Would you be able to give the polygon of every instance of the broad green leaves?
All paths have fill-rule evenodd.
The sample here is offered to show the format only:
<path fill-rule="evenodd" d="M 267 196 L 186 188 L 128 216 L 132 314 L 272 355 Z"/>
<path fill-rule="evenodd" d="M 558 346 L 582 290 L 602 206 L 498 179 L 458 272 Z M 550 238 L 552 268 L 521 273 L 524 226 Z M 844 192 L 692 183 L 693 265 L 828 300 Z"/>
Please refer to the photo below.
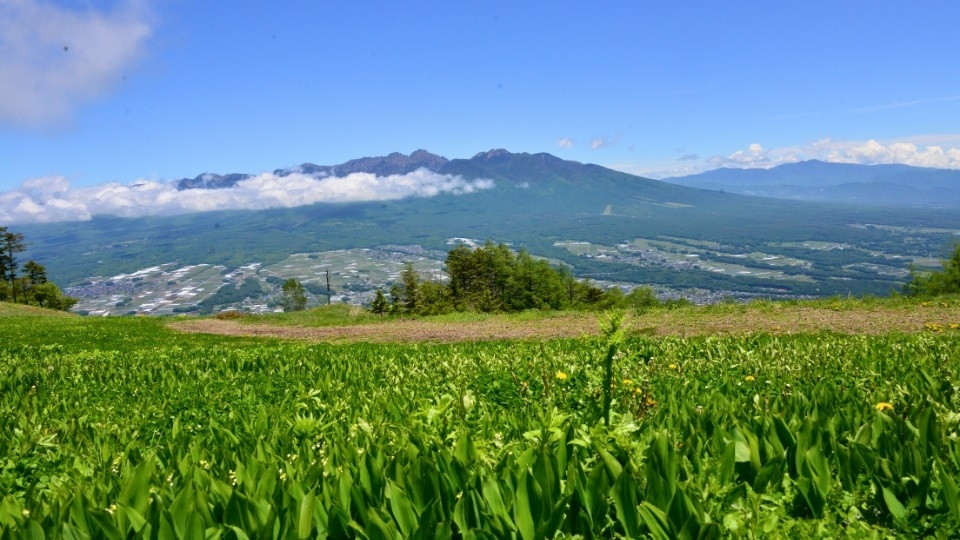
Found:
<path fill-rule="evenodd" d="M 172 340 L 133 319 L 71 328 L 68 343 L 0 345 L 0 536 L 205 538 L 209 537 L 540 538 L 562 534 L 601 537 L 709 538 L 727 534 L 814 536 L 921 534 L 960 528 L 960 404 L 956 390 L 960 345 L 948 336 L 925 335 L 874 337 L 752 335 L 740 338 L 622 339 L 611 354 L 608 339 L 430 345 L 307 345 L 250 341 Z"/>

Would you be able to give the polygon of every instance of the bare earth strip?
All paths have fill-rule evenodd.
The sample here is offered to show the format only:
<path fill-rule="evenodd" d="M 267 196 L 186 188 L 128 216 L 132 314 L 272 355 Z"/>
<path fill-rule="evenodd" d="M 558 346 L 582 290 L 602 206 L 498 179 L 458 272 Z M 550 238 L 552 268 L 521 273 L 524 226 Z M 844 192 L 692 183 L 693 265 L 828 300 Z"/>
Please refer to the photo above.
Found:
<path fill-rule="evenodd" d="M 950 325 L 960 323 L 960 306 L 891 308 L 881 307 L 835 311 L 829 308 L 787 307 L 727 312 L 693 310 L 666 311 L 630 317 L 629 326 L 632 332 L 655 336 L 740 335 L 755 332 L 789 333 L 829 331 L 848 334 L 881 334 L 891 332 L 943 331 L 957 333 Z M 421 320 L 390 320 L 373 324 L 315 327 L 242 324 L 233 320 L 201 319 L 173 322 L 168 326 L 176 331 L 237 336 L 283 338 L 314 341 L 356 342 L 447 342 L 507 339 L 537 339 L 591 336 L 599 333 L 602 316 L 591 314 L 566 314 L 538 320 L 521 320 L 501 318 L 467 322 L 456 322 Z"/>

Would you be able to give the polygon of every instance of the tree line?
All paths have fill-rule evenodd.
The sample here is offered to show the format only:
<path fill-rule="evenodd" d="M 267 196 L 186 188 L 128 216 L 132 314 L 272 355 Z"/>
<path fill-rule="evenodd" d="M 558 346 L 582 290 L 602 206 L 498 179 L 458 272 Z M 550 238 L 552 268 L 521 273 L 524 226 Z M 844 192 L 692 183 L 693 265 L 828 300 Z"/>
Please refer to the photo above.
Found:
<path fill-rule="evenodd" d="M 52 309 L 67 310 L 75 304 L 77 299 L 64 295 L 56 285 L 48 280 L 45 267 L 33 260 L 29 260 L 21 266 L 19 255 L 25 251 L 27 246 L 23 234 L 10 231 L 8 227 L 0 226 L 0 301 L 34 305 Z"/>
<path fill-rule="evenodd" d="M 534 257 L 522 249 L 515 253 L 505 245 L 488 242 L 484 245 L 473 249 L 462 244 L 450 251 L 444 263 L 449 279 L 444 282 L 424 280 L 410 263 L 406 264 L 399 281 L 389 289 L 389 297 L 379 288 L 370 307 L 374 313 L 431 315 L 459 311 L 496 312 L 514 312 L 532 309 L 551 310 L 599 310 L 615 308 L 641 309 L 660 304 L 650 287 L 637 287 L 626 295 L 618 286 L 606 290 L 574 277 L 565 267 L 555 268 L 546 260 Z"/>

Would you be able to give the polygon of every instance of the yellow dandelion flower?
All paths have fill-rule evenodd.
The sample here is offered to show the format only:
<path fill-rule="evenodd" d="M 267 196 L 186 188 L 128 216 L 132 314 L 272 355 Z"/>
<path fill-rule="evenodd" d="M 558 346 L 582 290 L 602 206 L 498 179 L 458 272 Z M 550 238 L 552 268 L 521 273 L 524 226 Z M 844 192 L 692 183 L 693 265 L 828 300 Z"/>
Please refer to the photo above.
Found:
<path fill-rule="evenodd" d="M 678 368 L 677 364 L 673 363 L 672 363 L 668 365 L 669 369 L 676 369 Z"/>
<path fill-rule="evenodd" d="M 557 371 L 556 374 L 556 379 L 561 380 L 565 380 L 569 377 L 568 376 L 565 372 L 561 371 Z"/>
<path fill-rule="evenodd" d="M 892 404 L 887 402 L 880 402 L 875 405 L 876 410 L 881 411 L 892 411 L 894 408 Z"/>
<path fill-rule="evenodd" d="M 956 323 L 952 323 L 949 325 L 950 329 L 955 330 L 959 328 L 960 328 L 960 324 Z"/>
<path fill-rule="evenodd" d="M 622 381 L 624 385 L 629 385 L 633 384 L 633 380 L 631 379 L 623 379 L 623 381 Z"/>
<path fill-rule="evenodd" d="M 747 382 L 751 382 L 755 381 L 755 377 L 752 375 L 748 375 L 744 378 Z"/>

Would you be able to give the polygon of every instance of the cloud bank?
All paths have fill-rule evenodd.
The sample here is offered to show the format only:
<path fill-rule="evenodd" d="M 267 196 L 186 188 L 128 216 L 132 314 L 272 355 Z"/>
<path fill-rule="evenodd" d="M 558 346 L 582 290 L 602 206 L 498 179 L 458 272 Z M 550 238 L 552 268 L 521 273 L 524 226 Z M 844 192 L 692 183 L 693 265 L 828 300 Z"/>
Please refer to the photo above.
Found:
<path fill-rule="evenodd" d="M 25 180 L 19 189 L 0 194 L 0 223 L 34 223 L 89 220 L 96 215 L 132 217 L 181 214 L 216 210 L 286 208 L 324 202 L 331 203 L 394 200 L 409 197 L 430 197 L 444 193 L 458 195 L 493 188 L 494 182 L 488 179 L 466 180 L 458 175 L 437 174 L 424 168 L 404 175 L 378 176 L 368 173 L 356 173 L 341 177 L 318 178 L 298 172 L 282 177 L 272 173 L 264 173 L 239 182 L 234 187 L 219 189 L 193 189 L 178 191 L 174 182 L 138 181 L 132 184 L 110 183 L 72 189 L 68 181 L 59 175 Z"/>
<path fill-rule="evenodd" d="M 872 165 L 877 164 L 900 164 L 921 167 L 949 169 L 960 169 L 960 134 L 922 135 L 910 138 L 885 141 L 870 140 L 862 141 L 837 141 L 827 138 L 801 146 L 767 149 L 757 142 L 727 155 L 719 155 L 703 158 L 696 154 L 683 154 L 672 163 L 662 162 L 653 166 L 645 166 L 634 163 L 617 163 L 609 166 L 618 170 L 655 178 L 665 178 L 695 174 L 720 167 L 737 168 L 771 168 L 779 165 L 814 159 L 828 162 Z"/>
<path fill-rule="evenodd" d="M 871 164 L 901 164 L 922 167 L 953 169 L 960 169 L 960 147 L 947 148 L 939 144 L 919 145 L 909 141 L 892 141 L 885 144 L 872 139 L 867 141 L 833 141 L 829 139 L 822 139 L 801 147 L 781 148 L 767 151 L 759 144 L 752 144 L 745 150 L 740 150 L 728 156 L 714 156 L 709 159 L 709 163 L 717 167 L 766 168 L 782 164 L 814 159 L 836 163 Z M 949 143 L 949 137 L 945 137 L 944 141 Z"/>
<path fill-rule="evenodd" d="M 38 0 L 0 0 L 0 117 L 0 125 L 45 126 L 68 118 L 78 104 L 100 96 L 121 79 L 124 71 L 136 61 L 151 31 L 142 14 L 132 3 L 109 13 L 92 10 L 73 10 L 51 3 Z"/>

